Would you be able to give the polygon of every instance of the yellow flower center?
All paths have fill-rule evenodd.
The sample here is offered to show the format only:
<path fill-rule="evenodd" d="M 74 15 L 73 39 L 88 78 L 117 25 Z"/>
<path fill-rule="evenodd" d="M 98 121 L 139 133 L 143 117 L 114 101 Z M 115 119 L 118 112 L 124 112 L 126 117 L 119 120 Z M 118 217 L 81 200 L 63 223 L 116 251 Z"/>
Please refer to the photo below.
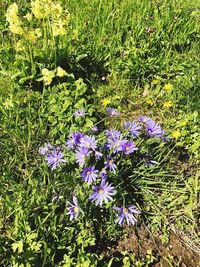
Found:
<path fill-rule="evenodd" d="M 128 213 L 128 209 L 127 208 L 123 208 L 123 212 L 126 213 Z"/>
<path fill-rule="evenodd" d="M 99 189 L 99 194 L 103 194 L 104 192 L 104 190 L 103 189 Z"/>
<path fill-rule="evenodd" d="M 127 146 L 125 149 L 127 151 L 131 148 Z"/>
<path fill-rule="evenodd" d="M 109 160 L 109 164 L 112 164 L 113 162 L 113 160 Z"/>
<path fill-rule="evenodd" d="M 74 210 L 74 212 L 77 212 L 75 213 L 79 212 L 79 208 L 77 207 L 75 207 Z"/>
<path fill-rule="evenodd" d="M 87 173 L 87 175 L 90 175 L 91 173 L 92 172 L 88 170 Z"/>
<path fill-rule="evenodd" d="M 57 162 L 58 161 L 58 157 L 55 157 L 54 160 L 54 162 Z"/>

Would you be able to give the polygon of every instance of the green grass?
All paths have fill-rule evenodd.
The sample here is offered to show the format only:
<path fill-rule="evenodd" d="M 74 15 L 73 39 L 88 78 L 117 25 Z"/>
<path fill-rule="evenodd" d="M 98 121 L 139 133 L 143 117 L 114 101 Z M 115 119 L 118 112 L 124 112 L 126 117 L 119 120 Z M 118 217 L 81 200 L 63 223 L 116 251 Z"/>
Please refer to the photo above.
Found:
<path fill-rule="evenodd" d="M 138 175 L 148 184 L 148 188 L 143 187 L 142 192 L 145 213 L 144 217 L 150 231 L 155 232 L 160 231 L 163 244 L 168 241 L 171 225 L 191 235 L 193 239 L 198 239 L 197 221 L 199 200 L 198 172 L 200 139 L 199 125 L 200 93 L 199 59 L 200 49 L 200 5 L 198 0 L 182 1 L 117 0 L 107 1 L 68 0 L 62 2 L 71 14 L 67 34 L 48 47 L 49 51 L 43 49 L 43 40 L 31 45 L 20 54 L 14 48 L 17 39 L 9 31 L 5 16 L 6 8 L 15 1 L 3 1 L 0 5 L 0 44 L 0 180 L 0 261 L 2 266 L 93 266 L 116 263 L 119 259 L 113 257 L 114 246 L 106 250 L 109 257 L 103 257 L 100 237 L 105 236 L 106 241 L 115 242 L 123 232 L 117 229 L 109 222 L 96 231 L 96 223 L 86 219 L 79 221 L 75 227 L 69 226 L 66 216 L 67 201 L 74 184 L 62 172 L 52 175 L 38 154 L 38 148 L 48 140 L 61 144 L 66 138 L 70 130 L 76 128 L 78 122 L 72 119 L 73 109 L 83 105 L 89 109 L 90 119 L 79 126 L 86 127 L 95 121 L 94 114 L 100 113 L 100 117 L 105 112 L 101 104 L 103 98 L 108 97 L 111 101 L 110 105 L 119 108 L 122 113 L 121 121 L 117 121 L 116 125 L 139 114 L 144 114 L 154 117 L 166 130 L 172 143 L 169 150 L 159 147 L 156 153 L 157 158 L 163 161 L 162 169 L 154 169 L 151 174 L 140 169 Z M 40 79 L 42 68 L 56 69 L 60 65 L 76 78 L 55 78 L 51 87 L 45 87 Z M 17 1 L 22 16 L 30 9 L 27 1 Z M 151 260 L 146 257 L 136 266 L 149 266 Z M 180 131 L 180 137 L 176 140 L 171 137 L 174 130 Z M 164 86 L 168 83 L 173 85 L 172 91 L 166 93 Z M 167 101 L 171 101 L 172 105 L 169 109 L 163 109 L 163 103 Z M 65 196 L 61 200 L 53 202 L 52 197 Z M 75 82 L 77 78 L 83 78 L 84 84 Z M 32 63 L 30 59 L 30 50 L 33 54 Z M 79 240 L 76 245 L 74 236 Z M 34 53 L 40 50 L 38 56 Z M 154 85 L 154 80 L 159 80 Z"/>

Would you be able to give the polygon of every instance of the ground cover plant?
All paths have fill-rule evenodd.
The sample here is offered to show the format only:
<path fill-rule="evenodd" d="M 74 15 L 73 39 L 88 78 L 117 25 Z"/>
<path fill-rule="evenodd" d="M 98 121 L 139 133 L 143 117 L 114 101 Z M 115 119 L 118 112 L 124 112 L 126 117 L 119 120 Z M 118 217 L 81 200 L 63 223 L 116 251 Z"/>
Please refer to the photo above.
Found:
<path fill-rule="evenodd" d="M 198 212 L 199 204 L 199 150 L 200 144 L 199 121 L 199 85 L 199 35 L 200 6 L 198 0 L 186 1 L 158 1 L 117 0 L 45 1 L 3 0 L 0 4 L 1 47 L 0 52 L 0 182 L 0 261 L 2 266 L 192 266 L 198 266 L 200 249 L 199 244 Z"/>

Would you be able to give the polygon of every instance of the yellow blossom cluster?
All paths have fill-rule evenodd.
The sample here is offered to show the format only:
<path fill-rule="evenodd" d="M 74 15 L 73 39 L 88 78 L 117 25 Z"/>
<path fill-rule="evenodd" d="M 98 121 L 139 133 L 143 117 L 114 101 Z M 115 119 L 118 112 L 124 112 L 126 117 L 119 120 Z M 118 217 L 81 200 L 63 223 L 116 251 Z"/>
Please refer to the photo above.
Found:
<path fill-rule="evenodd" d="M 59 77 L 63 77 L 67 75 L 67 72 L 63 69 L 60 67 L 56 68 L 58 69 L 52 70 L 51 71 L 46 68 L 43 68 L 42 71 L 42 76 L 43 74 L 42 80 L 43 80 L 45 85 L 49 85 L 51 84 L 53 79 L 55 76 Z"/>
<path fill-rule="evenodd" d="M 51 28 L 50 32 L 53 36 L 57 36 L 66 34 L 67 30 L 67 26 L 69 21 L 69 14 L 67 10 L 63 10 L 62 6 L 58 3 L 55 3 L 51 0 L 31 0 L 31 11 L 21 18 L 18 14 L 18 5 L 15 3 L 10 5 L 7 10 L 6 18 L 9 23 L 9 27 L 11 32 L 15 34 L 22 35 L 26 41 L 32 43 L 36 43 L 39 37 L 41 37 L 43 29 L 41 28 L 47 21 Z M 34 20 L 34 23 L 29 23 Z M 33 27 L 35 24 L 37 28 Z"/>
<path fill-rule="evenodd" d="M 9 23 L 9 28 L 11 32 L 15 34 L 22 35 L 23 33 L 24 32 L 22 26 L 21 28 L 21 24 L 22 24 L 20 19 L 18 15 L 18 7 L 16 3 L 12 3 L 14 4 L 11 4 L 8 8 L 6 15 L 6 19 Z"/>

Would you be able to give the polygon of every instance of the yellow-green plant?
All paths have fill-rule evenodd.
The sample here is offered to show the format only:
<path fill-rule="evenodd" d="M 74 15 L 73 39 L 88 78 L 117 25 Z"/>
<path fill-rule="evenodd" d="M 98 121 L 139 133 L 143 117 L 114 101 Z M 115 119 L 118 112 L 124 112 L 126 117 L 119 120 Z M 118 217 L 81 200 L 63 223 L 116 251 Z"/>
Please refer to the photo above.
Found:
<path fill-rule="evenodd" d="M 57 55 L 59 50 L 63 47 L 62 37 L 67 34 L 69 18 L 70 18 L 68 11 L 62 8 L 61 3 L 55 3 L 50 0 L 35 1 L 31 1 L 28 12 L 25 14 L 19 9 L 16 3 L 11 4 L 7 9 L 6 18 L 9 24 L 9 29 L 13 36 L 13 44 L 16 55 L 16 64 L 20 71 L 18 75 L 22 78 L 19 83 L 23 83 L 24 81 L 34 79 L 38 72 L 41 73 L 41 70 L 50 64 L 55 68 L 56 66 Z"/>

